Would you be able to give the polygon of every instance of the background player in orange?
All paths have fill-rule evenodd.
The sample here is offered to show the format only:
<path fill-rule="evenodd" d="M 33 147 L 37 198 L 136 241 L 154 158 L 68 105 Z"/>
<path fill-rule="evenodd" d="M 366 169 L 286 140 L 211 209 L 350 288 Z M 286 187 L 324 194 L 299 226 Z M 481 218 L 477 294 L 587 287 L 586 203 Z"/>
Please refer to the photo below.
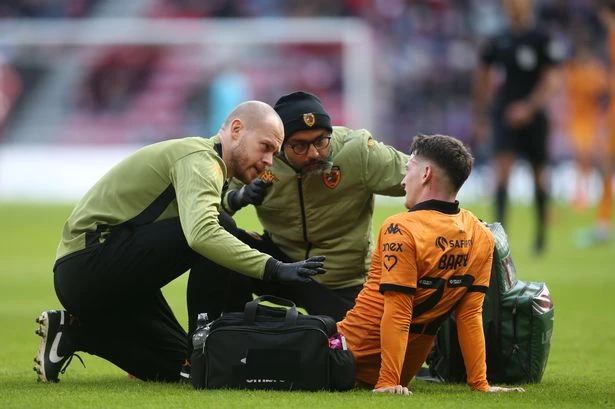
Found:
<path fill-rule="evenodd" d="M 595 226 L 588 230 L 580 232 L 578 239 L 578 244 L 582 246 L 587 246 L 608 241 L 611 236 L 611 228 L 613 212 L 613 175 L 615 164 L 615 69 L 612 64 L 615 64 L 615 1 L 611 0 L 604 0 L 601 5 L 601 11 L 600 15 L 609 35 L 607 39 L 609 62 L 608 80 L 609 104 L 606 121 L 607 131 L 605 143 L 601 144 L 601 156 L 600 160 L 603 180 L 603 184 L 602 193 L 597 208 L 597 216 Z"/>
<path fill-rule="evenodd" d="M 418 135 L 414 139 L 405 177 L 401 183 L 405 190 L 405 206 L 409 211 L 389 217 L 382 226 L 367 281 L 357 299 L 355 305 L 338 325 L 338 331 L 344 335 L 356 361 L 357 368 L 356 377 L 357 383 L 374 387 L 374 392 L 410 394 L 407 384 L 415 376 L 431 349 L 437 328 L 450 313 L 455 310 L 461 347 L 470 387 L 475 390 L 491 392 L 524 391 L 520 388 L 506 388 L 489 386 L 486 377 L 486 356 L 482 322 L 482 305 L 489 282 L 494 246 L 494 240 L 489 230 L 478 218 L 468 211 L 460 208 L 455 196 L 472 170 L 473 158 L 469 151 L 459 140 L 449 136 L 438 135 L 430 136 Z"/>
<path fill-rule="evenodd" d="M 589 202 L 589 174 L 595 161 L 595 156 L 603 111 L 601 102 L 607 91 L 607 84 L 606 69 L 603 63 L 592 48 L 589 32 L 582 25 L 577 32 L 573 54 L 564 66 L 564 73 L 567 109 L 566 120 L 566 126 L 577 167 L 578 176 L 574 187 L 573 205 L 579 210 L 585 210 Z"/>

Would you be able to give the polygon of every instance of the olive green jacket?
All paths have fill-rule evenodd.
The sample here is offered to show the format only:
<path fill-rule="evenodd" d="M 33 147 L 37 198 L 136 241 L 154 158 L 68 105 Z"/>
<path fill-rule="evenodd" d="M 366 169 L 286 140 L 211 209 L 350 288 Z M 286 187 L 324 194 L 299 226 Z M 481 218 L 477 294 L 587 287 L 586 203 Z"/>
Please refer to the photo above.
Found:
<path fill-rule="evenodd" d="M 56 253 L 56 260 L 65 259 L 97 245 L 103 245 L 110 232 L 118 225 L 131 222 L 162 195 L 171 192 L 172 196 L 157 213 L 156 219 L 147 223 L 179 216 L 183 232 L 190 247 L 199 254 L 223 266 L 253 277 L 262 278 L 266 262 L 270 257 L 249 247 L 222 228 L 218 223 L 219 207 L 227 172 L 226 167 L 215 147 L 221 141 L 217 135 L 209 139 L 194 137 L 164 141 L 141 148 L 116 165 L 99 180 L 77 204 L 64 226 L 61 240 Z"/>
<path fill-rule="evenodd" d="M 314 279 L 333 290 L 363 284 L 369 267 L 374 244 L 372 233 L 372 217 L 374 209 L 374 195 L 402 196 L 406 193 L 400 184 L 404 176 L 408 156 L 374 139 L 367 130 L 353 130 L 343 127 L 334 127 L 331 142 L 331 157 L 333 165 L 329 173 L 302 175 L 294 170 L 282 157 L 276 157 L 271 168 L 261 177 L 274 181 L 262 204 L 256 207 L 259 220 L 276 245 L 291 258 L 298 261 L 310 256 L 323 255 L 327 257 L 325 262 L 326 274 L 318 276 Z M 239 182 L 233 180 L 230 189 L 242 186 Z M 228 210 L 227 195 L 224 196 L 223 207 Z"/>

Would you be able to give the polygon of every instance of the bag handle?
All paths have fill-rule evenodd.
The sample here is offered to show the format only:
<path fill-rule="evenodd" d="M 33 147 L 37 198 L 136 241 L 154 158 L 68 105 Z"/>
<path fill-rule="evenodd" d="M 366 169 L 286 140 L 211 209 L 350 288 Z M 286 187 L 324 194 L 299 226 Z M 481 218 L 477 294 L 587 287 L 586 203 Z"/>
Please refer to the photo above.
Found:
<path fill-rule="evenodd" d="M 289 307 L 286 311 L 285 319 L 284 322 L 286 326 L 291 326 L 295 324 L 299 315 L 296 306 L 292 301 L 279 297 L 271 295 L 262 295 L 247 303 L 246 304 L 244 310 L 244 319 L 247 324 L 254 324 L 256 320 L 257 308 L 261 302 L 266 301 Z"/>

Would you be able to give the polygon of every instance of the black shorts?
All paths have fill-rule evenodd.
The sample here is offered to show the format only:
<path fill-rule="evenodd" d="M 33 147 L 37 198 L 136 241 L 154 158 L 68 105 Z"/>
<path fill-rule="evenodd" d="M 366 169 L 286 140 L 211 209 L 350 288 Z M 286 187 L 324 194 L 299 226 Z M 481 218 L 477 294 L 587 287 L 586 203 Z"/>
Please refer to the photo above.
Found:
<path fill-rule="evenodd" d="M 504 117 L 502 108 L 494 110 L 492 123 L 493 125 L 494 153 L 511 152 L 525 157 L 533 166 L 545 164 L 548 160 L 548 144 L 549 124 L 546 114 L 542 111 L 538 112 L 530 123 L 526 127 L 512 129 L 504 123 Z"/>

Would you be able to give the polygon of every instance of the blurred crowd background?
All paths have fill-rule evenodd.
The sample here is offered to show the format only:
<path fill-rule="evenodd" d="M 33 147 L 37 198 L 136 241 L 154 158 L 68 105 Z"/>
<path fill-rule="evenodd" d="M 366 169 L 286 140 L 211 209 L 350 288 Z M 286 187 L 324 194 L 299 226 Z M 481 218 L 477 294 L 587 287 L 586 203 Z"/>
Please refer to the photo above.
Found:
<path fill-rule="evenodd" d="M 349 86 L 342 73 L 342 44 L 293 43 L 264 46 L 241 52 L 242 58 L 212 46 L 150 44 L 71 46 L 4 43 L 0 39 L 0 144 L 142 144 L 189 135 L 210 136 L 216 132 L 223 118 L 238 101 L 255 98 L 272 104 L 280 95 L 299 88 L 320 95 L 338 125 L 344 123 L 343 95 Z M 84 0 L 0 0 L 0 22 L 23 21 L 32 26 L 49 21 L 57 22 L 70 19 L 132 17 L 155 19 L 214 19 L 276 17 L 327 17 L 356 18 L 368 24 L 375 52 L 371 68 L 374 76 L 373 133 L 380 139 L 404 150 L 415 133 L 445 133 L 458 136 L 472 145 L 472 73 L 476 65 L 478 49 L 483 41 L 507 24 L 498 0 Z M 569 56 L 581 42 L 590 52 L 606 62 L 606 34 L 597 16 L 596 4 L 590 0 L 536 0 L 538 23 L 551 32 L 566 48 Z M 566 126 L 566 91 L 563 83 L 562 92 L 553 104 L 552 160 L 569 159 L 571 152 Z M 482 146 L 476 150 L 488 157 L 488 147 Z"/>

